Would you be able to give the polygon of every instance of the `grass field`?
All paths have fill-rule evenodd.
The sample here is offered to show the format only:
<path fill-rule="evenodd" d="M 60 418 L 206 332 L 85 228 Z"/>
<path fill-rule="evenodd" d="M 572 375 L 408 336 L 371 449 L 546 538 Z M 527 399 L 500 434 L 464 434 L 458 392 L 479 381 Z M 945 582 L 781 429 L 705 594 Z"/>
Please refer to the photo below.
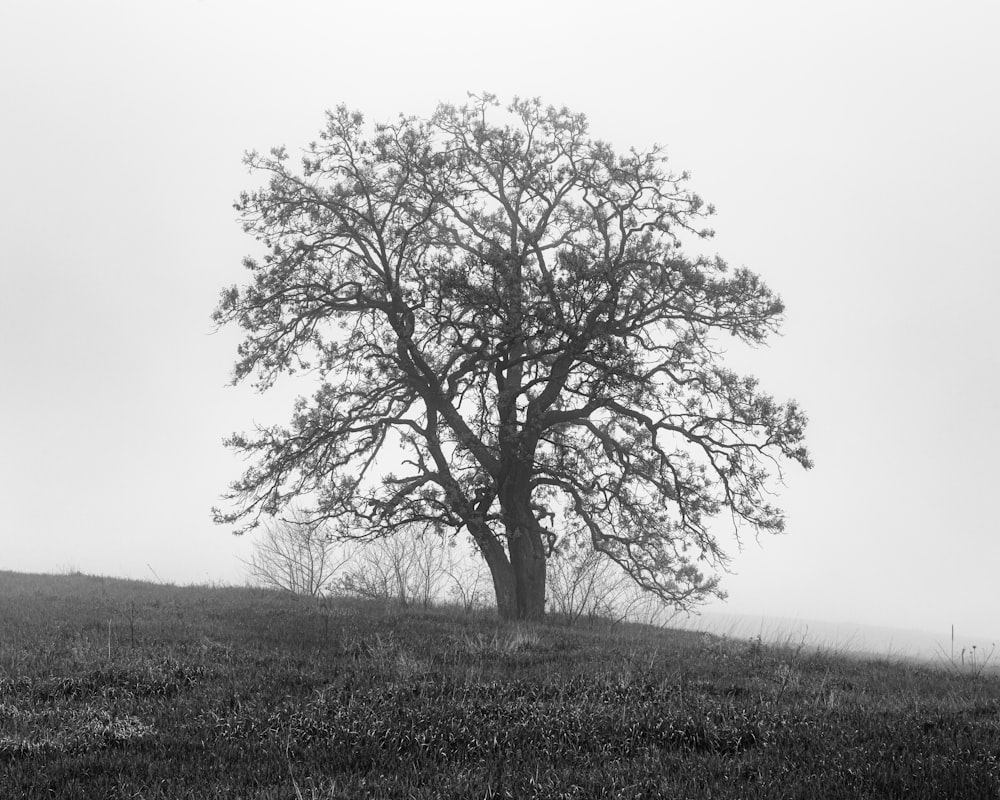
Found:
<path fill-rule="evenodd" d="M 502 625 L 487 615 L 465 615 L 453 609 L 405 610 L 368 602 L 336 600 L 323 605 L 268 591 L 237 588 L 176 587 L 79 575 L 39 576 L 0 572 L 0 798 L 641 798 L 1000 798 L 1000 679 L 994 674 L 849 658 L 810 649 L 722 639 L 696 633 L 625 626 Z"/>

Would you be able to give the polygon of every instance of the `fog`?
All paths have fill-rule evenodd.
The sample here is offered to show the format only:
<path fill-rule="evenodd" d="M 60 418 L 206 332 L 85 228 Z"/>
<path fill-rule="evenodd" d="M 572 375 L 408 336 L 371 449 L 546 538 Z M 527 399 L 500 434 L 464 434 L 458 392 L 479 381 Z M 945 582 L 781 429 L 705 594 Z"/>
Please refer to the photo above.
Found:
<path fill-rule="evenodd" d="M 240 260 L 255 247 L 238 226 L 231 202 L 255 181 L 240 163 L 243 151 L 285 144 L 294 152 L 318 134 L 325 110 L 343 102 L 375 120 L 431 112 L 438 101 L 461 102 L 468 90 L 537 97 L 588 114 L 593 133 L 620 148 L 664 143 L 676 168 L 692 172 L 692 188 L 719 209 L 710 250 L 760 273 L 788 305 L 783 333 L 764 350 L 731 352 L 730 360 L 779 398 L 796 398 L 809 414 L 814 471 L 789 470 L 779 501 L 789 515 L 786 535 L 730 543 L 734 572 L 722 583 L 730 596 L 707 610 L 763 618 L 817 619 L 937 632 L 945 643 L 952 625 L 969 637 L 1000 635 L 996 583 L 1000 544 L 995 518 L 1000 374 L 994 304 L 1000 285 L 999 186 L 1000 9 L 986 2 L 782 3 L 507 3 L 500 7 L 453 2 L 363 4 L 216 2 L 11 2 L 0 7 L 0 187 L 0 414 L 5 424 L 0 454 L 0 569 L 44 572 L 69 570 L 180 582 L 240 582 L 253 540 L 212 524 L 209 510 L 244 466 L 220 444 L 225 435 L 260 422 L 286 422 L 294 396 L 311 392 L 309 381 L 291 381 L 265 396 L 227 385 L 239 336 L 214 329 L 209 317 L 222 287 L 244 279 Z"/>

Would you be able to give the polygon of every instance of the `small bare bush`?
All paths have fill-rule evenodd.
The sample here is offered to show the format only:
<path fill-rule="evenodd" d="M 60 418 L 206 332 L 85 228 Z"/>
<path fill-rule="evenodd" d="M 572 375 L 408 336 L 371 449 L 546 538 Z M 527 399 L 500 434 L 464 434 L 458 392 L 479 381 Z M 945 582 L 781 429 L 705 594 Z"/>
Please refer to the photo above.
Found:
<path fill-rule="evenodd" d="M 628 577 L 601 553 L 589 549 L 574 548 L 551 560 L 548 569 L 548 580 L 547 591 L 550 610 L 561 617 L 569 625 L 574 625 L 583 618 L 593 620 L 599 617 L 618 619 L 622 616 L 619 611 L 620 603 L 630 585 Z"/>
<path fill-rule="evenodd" d="M 660 597 L 647 591 L 636 585 L 627 585 L 617 602 L 615 612 L 619 619 L 641 624 L 660 627 L 665 627 L 678 617 L 681 612 L 678 608 L 667 603 Z"/>
<path fill-rule="evenodd" d="M 571 545 L 550 560 L 548 568 L 547 601 L 548 610 L 571 627 L 581 621 L 595 622 L 599 619 L 616 623 L 627 621 L 662 627 L 670 623 L 680 611 L 660 597 L 641 588 L 616 564 L 603 554 L 587 547 Z"/>
<path fill-rule="evenodd" d="M 437 600 L 443 589 L 449 566 L 447 545 L 440 536 L 427 532 L 402 531 L 392 536 L 368 542 L 355 548 L 349 568 L 338 582 L 340 590 L 351 595 L 376 599 L 395 600 L 403 606 L 418 605 L 427 606 Z"/>
<path fill-rule="evenodd" d="M 276 520 L 265 527 L 262 537 L 256 542 L 253 554 L 246 564 L 251 580 L 257 585 L 285 590 L 298 594 L 316 597 L 326 593 L 332 588 L 339 572 L 349 560 L 349 555 L 334 541 L 323 523 L 312 520 L 302 511 L 294 510 L 289 518 Z"/>
<path fill-rule="evenodd" d="M 452 601 L 458 604 L 464 612 L 470 613 L 474 610 L 489 606 L 493 590 L 492 584 L 484 564 L 481 559 L 473 556 L 456 560 L 450 563 L 446 573 L 449 585 L 448 594 Z"/>

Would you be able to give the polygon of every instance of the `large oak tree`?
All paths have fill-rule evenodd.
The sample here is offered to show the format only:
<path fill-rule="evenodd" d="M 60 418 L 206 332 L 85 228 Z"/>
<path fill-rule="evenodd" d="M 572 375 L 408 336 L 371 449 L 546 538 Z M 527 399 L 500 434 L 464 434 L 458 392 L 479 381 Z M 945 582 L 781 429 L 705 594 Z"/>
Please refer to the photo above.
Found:
<path fill-rule="evenodd" d="M 262 188 L 242 195 L 237 205 L 246 230 L 263 242 L 267 255 L 244 262 L 253 280 L 223 291 L 214 319 L 245 330 L 233 381 L 252 378 L 265 390 L 283 373 L 312 370 L 318 387 L 312 399 L 299 399 L 290 427 L 270 427 L 229 439 L 229 445 L 249 455 L 253 464 L 227 495 L 232 504 L 215 518 L 247 529 L 302 497 L 343 536 L 378 537 L 414 525 L 449 534 L 467 530 L 490 570 L 503 617 L 537 618 L 544 613 L 546 565 L 563 541 L 584 539 L 645 588 L 682 607 L 719 592 L 717 570 L 728 562 L 717 532 L 720 515 L 759 532 L 783 529 L 783 513 L 767 499 L 783 459 L 810 466 L 803 440 L 805 418 L 793 402 L 780 403 L 720 364 L 720 336 L 758 344 L 777 328 L 784 306 L 754 273 L 681 249 L 712 234 L 702 226 L 711 209 L 685 187 L 688 176 L 671 174 L 661 150 L 617 152 L 591 137 L 584 116 L 518 99 L 504 110 L 488 95 L 460 107 L 442 105 L 427 119 L 407 118 L 368 129 L 361 115 L 339 107 L 297 167 L 283 149 L 246 156 L 250 168 L 268 177 Z"/>

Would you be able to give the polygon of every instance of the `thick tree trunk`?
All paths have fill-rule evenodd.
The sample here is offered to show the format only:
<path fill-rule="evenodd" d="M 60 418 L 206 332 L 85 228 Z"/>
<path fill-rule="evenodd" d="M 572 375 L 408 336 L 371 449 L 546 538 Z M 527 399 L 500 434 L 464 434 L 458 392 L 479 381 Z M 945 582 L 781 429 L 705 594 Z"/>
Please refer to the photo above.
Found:
<path fill-rule="evenodd" d="M 541 620 L 545 612 L 546 571 L 546 555 L 543 543 L 543 532 L 530 505 L 530 491 L 526 472 L 518 470 L 511 473 L 500 494 L 500 501 L 507 533 L 507 548 L 509 568 L 512 574 L 515 604 L 512 613 L 505 614 L 501 610 L 501 616 L 508 619 Z"/>
<path fill-rule="evenodd" d="M 507 527 L 507 549 L 503 547 L 490 528 L 479 520 L 473 520 L 467 524 L 491 573 L 495 592 L 498 612 L 501 619 L 540 620 L 545 611 L 546 573 L 546 558 L 542 529 L 524 498 L 529 494 L 525 491 L 517 494 L 508 494 L 505 502 L 501 501 Z"/>
<path fill-rule="evenodd" d="M 546 562 L 540 536 L 534 531 L 522 529 L 509 538 L 510 558 L 497 541 L 494 546 L 480 544 L 480 550 L 490 570 L 495 592 L 498 612 L 501 619 L 510 620 L 518 619 L 539 620 L 544 616 L 545 596 Z"/>
<path fill-rule="evenodd" d="M 490 571 L 494 587 L 498 612 L 501 619 L 513 619 L 517 617 L 516 585 L 511 564 L 503 547 L 488 527 L 471 524 L 469 528 Z"/>
<path fill-rule="evenodd" d="M 517 606 L 516 613 L 518 619 L 539 620 L 544 616 L 545 606 L 546 560 L 540 536 L 533 530 L 522 529 L 510 541 L 510 557 L 514 580 Z"/>
<path fill-rule="evenodd" d="M 497 564 L 491 564 L 488 560 L 494 585 L 498 614 L 500 618 L 505 620 L 516 619 L 518 615 L 517 593 L 513 570 L 508 562 Z"/>

